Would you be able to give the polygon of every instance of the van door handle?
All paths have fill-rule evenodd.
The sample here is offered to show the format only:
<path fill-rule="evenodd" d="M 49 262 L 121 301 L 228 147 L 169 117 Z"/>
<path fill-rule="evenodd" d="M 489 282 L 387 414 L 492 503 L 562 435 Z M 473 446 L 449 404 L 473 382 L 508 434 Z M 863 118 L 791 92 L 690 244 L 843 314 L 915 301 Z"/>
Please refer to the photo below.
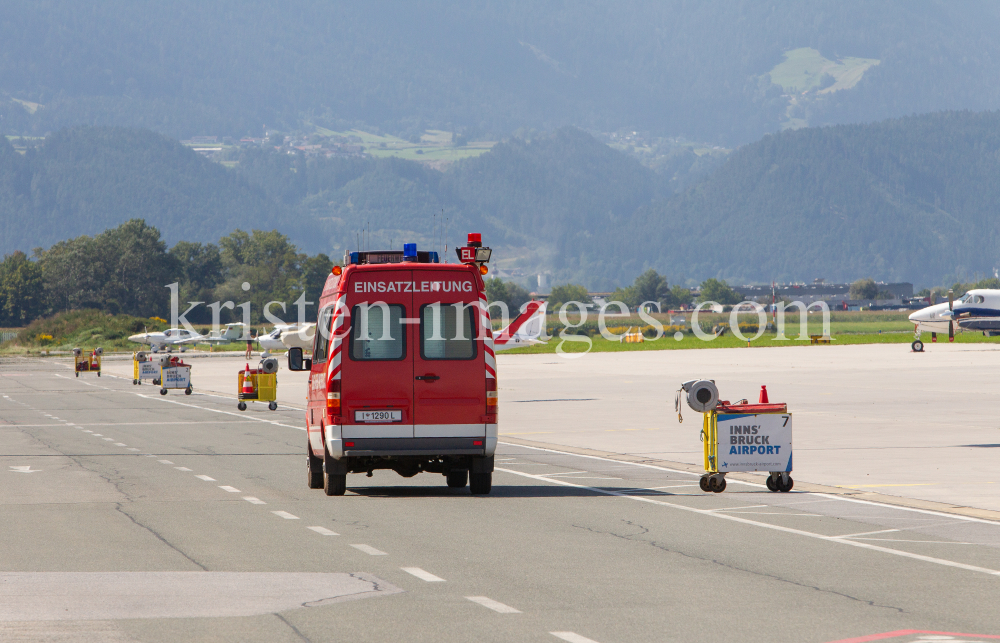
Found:
<path fill-rule="evenodd" d="M 440 379 L 440 376 L 434 375 L 423 375 L 419 376 L 416 376 L 415 379 L 418 380 L 434 381 Z"/>

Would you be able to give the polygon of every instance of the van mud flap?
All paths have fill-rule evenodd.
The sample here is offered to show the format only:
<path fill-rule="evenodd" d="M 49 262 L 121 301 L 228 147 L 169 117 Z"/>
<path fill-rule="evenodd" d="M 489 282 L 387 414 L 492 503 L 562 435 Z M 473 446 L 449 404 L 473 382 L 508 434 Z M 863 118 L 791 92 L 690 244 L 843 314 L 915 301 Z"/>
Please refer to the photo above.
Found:
<path fill-rule="evenodd" d="M 471 458 L 471 466 L 470 473 L 492 473 L 494 470 L 494 456 L 488 456 L 486 457 L 475 457 Z"/>

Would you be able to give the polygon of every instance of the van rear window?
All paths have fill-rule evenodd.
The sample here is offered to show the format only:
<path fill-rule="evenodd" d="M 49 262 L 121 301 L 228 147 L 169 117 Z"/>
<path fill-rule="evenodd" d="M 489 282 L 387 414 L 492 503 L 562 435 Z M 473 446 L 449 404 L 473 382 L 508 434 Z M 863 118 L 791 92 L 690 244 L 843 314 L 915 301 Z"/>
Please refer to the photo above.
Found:
<path fill-rule="evenodd" d="M 424 305 L 421 309 L 421 357 L 426 360 L 469 360 L 475 358 L 477 354 L 475 324 L 476 308 L 475 304 L 436 304 Z"/>
<path fill-rule="evenodd" d="M 405 355 L 405 333 L 402 322 L 405 312 L 404 305 L 377 303 L 369 305 L 356 305 L 352 310 L 350 342 L 350 356 L 353 361 L 402 360 Z"/>

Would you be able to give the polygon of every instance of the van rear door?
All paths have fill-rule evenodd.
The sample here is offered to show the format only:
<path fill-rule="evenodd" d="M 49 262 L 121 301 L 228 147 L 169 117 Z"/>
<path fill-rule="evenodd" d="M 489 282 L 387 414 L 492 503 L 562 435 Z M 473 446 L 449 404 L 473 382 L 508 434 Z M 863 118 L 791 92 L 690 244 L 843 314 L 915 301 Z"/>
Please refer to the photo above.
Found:
<path fill-rule="evenodd" d="M 414 271 L 413 311 L 420 321 L 415 325 L 414 368 L 414 437 L 484 437 L 486 428 L 484 415 L 486 406 L 484 351 L 479 319 L 479 292 L 475 278 L 470 270 L 421 270 Z"/>
<path fill-rule="evenodd" d="M 354 270 L 347 290 L 347 303 L 350 310 L 350 331 L 343 345 L 341 397 L 344 410 L 342 438 L 412 438 L 414 421 L 413 388 L 414 383 L 412 333 L 410 320 L 413 313 L 412 270 L 379 270 Z"/>

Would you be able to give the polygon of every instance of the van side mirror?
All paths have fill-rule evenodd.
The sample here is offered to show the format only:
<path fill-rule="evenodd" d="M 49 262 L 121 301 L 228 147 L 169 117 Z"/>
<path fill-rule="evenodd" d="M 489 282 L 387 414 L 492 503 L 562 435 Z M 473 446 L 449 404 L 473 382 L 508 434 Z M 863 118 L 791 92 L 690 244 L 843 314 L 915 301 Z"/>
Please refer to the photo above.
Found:
<path fill-rule="evenodd" d="M 312 360 L 310 359 L 303 358 L 303 350 L 299 347 L 293 347 L 288 350 L 287 356 L 288 362 L 288 369 L 291 371 L 306 371 L 311 370 Z"/>

